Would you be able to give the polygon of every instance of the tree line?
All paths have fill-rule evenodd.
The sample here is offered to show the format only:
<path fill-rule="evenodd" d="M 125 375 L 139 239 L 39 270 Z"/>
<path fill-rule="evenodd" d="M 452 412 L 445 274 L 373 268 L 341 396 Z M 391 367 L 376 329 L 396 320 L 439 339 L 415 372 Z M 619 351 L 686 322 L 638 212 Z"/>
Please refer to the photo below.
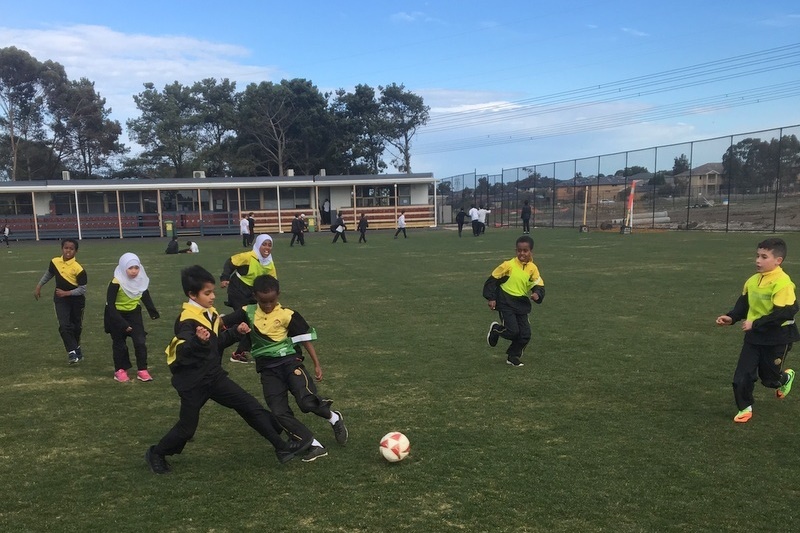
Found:
<path fill-rule="evenodd" d="M 357 174 L 379 174 L 391 167 L 402 173 L 411 173 L 411 143 L 418 129 L 429 121 L 429 108 L 420 96 L 395 83 L 375 88 L 360 83 L 351 93 L 343 89 L 324 94 L 308 79 L 296 79 L 248 84 L 242 91 L 237 91 L 235 80 L 207 78 L 187 86 L 177 81 L 160 88 L 145 82 L 142 92 L 132 96 L 140 115 L 126 121 L 128 137 L 142 149 L 134 155 L 120 140 L 123 130 L 119 121 L 110 118 L 111 110 L 89 79 L 70 80 L 61 64 L 50 60 L 41 62 L 22 49 L 0 47 L 0 180 L 31 180 L 60 178 L 60 171 L 68 170 L 75 178 L 154 177 L 191 177 L 193 171 L 202 170 L 209 176 L 284 176 L 290 168 L 298 175 L 316 175 L 322 168 L 330 175 Z"/>

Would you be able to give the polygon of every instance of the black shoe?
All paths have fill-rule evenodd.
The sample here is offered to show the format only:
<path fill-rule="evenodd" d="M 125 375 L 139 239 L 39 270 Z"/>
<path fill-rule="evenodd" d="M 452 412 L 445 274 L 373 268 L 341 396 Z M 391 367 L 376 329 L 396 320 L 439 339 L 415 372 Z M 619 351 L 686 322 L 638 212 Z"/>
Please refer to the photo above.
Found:
<path fill-rule="evenodd" d="M 491 322 L 489 330 L 487 334 L 487 342 L 490 347 L 495 347 L 497 344 L 500 337 L 500 334 L 498 330 L 500 328 L 500 324 L 497 322 Z"/>
<path fill-rule="evenodd" d="M 309 439 L 306 441 L 300 441 L 294 440 L 287 442 L 285 448 L 282 450 L 276 450 L 276 454 L 280 463 L 284 464 L 290 461 L 300 454 L 308 449 L 313 441 L 313 439 Z"/>
<path fill-rule="evenodd" d="M 81 361 L 82 357 L 78 355 L 77 351 L 73 350 L 68 353 L 68 363 L 71 365 L 75 364 Z"/>
<path fill-rule="evenodd" d="M 519 357 L 512 356 L 508 356 L 507 360 L 507 364 L 516 367 L 521 367 L 525 365 L 521 362 Z"/>
<path fill-rule="evenodd" d="M 158 454 L 154 450 L 155 446 L 151 446 L 147 451 L 145 455 L 145 460 L 154 474 L 166 474 L 170 473 L 172 469 L 165 459 L 165 456 Z"/>
<path fill-rule="evenodd" d="M 333 411 L 338 415 L 339 419 L 336 423 L 333 424 L 333 429 L 336 442 L 342 446 L 346 445 L 348 438 L 348 431 L 343 420 L 343 417 L 340 411 Z"/>
<path fill-rule="evenodd" d="M 308 452 L 302 459 L 303 462 L 311 462 L 321 457 L 324 457 L 328 455 L 326 448 L 322 446 L 311 446 Z"/>

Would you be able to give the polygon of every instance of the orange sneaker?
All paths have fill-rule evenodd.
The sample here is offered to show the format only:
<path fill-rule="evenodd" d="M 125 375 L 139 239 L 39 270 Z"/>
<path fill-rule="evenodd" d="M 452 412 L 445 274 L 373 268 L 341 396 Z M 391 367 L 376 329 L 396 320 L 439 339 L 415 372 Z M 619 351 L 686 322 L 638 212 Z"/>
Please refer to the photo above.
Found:
<path fill-rule="evenodd" d="M 752 417 L 752 410 L 753 409 L 749 408 L 744 410 L 739 411 L 737 415 L 734 418 L 734 422 L 739 423 L 745 423 L 749 421 Z"/>

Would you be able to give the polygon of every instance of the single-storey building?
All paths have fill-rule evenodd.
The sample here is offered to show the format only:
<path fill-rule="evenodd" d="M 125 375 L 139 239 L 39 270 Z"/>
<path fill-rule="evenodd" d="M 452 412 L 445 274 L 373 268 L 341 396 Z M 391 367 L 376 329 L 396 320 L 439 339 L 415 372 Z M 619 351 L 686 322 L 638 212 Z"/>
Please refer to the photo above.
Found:
<path fill-rule="evenodd" d="M 229 177 L 204 178 L 202 172 L 185 179 L 144 179 L 70 180 L 67 172 L 63 180 L 0 182 L 0 214 L 11 229 L 13 237 L 25 239 L 56 239 L 68 236 L 105 238 L 177 235 L 210 235 L 237 234 L 242 214 L 253 213 L 257 232 L 289 232 L 295 214 L 305 214 L 311 230 L 328 230 L 329 221 L 323 206 L 327 206 L 333 217 L 339 211 L 348 225 L 355 226 L 362 212 L 369 218 L 371 228 L 393 228 L 402 209 L 409 227 L 436 226 L 435 179 L 431 173 L 335 176 L 326 175 L 241 178 Z"/>

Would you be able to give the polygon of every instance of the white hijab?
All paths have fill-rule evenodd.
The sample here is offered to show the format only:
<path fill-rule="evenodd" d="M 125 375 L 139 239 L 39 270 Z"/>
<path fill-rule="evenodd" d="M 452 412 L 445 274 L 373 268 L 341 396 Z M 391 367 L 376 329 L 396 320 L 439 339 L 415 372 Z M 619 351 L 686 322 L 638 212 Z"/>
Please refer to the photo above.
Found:
<path fill-rule="evenodd" d="M 119 263 L 114 272 L 114 276 L 127 296 L 131 298 L 136 298 L 141 296 L 148 287 L 150 281 L 138 256 L 132 253 L 125 253 L 120 258 Z M 133 279 L 129 278 L 126 271 L 133 266 L 140 266 L 139 274 Z"/>
<path fill-rule="evenodd" d="M 256 257 L 259 261 L 262 266 L 267 266 L 273 261 L 271 252 L 266 258 L 261 256 L 260 248 L 263 243 L 268 240 L 274 244 L 274 242 L 270 235 L 266 234 L 259 234 L 255 240 L 253 247 L 253 251 Z"/>

